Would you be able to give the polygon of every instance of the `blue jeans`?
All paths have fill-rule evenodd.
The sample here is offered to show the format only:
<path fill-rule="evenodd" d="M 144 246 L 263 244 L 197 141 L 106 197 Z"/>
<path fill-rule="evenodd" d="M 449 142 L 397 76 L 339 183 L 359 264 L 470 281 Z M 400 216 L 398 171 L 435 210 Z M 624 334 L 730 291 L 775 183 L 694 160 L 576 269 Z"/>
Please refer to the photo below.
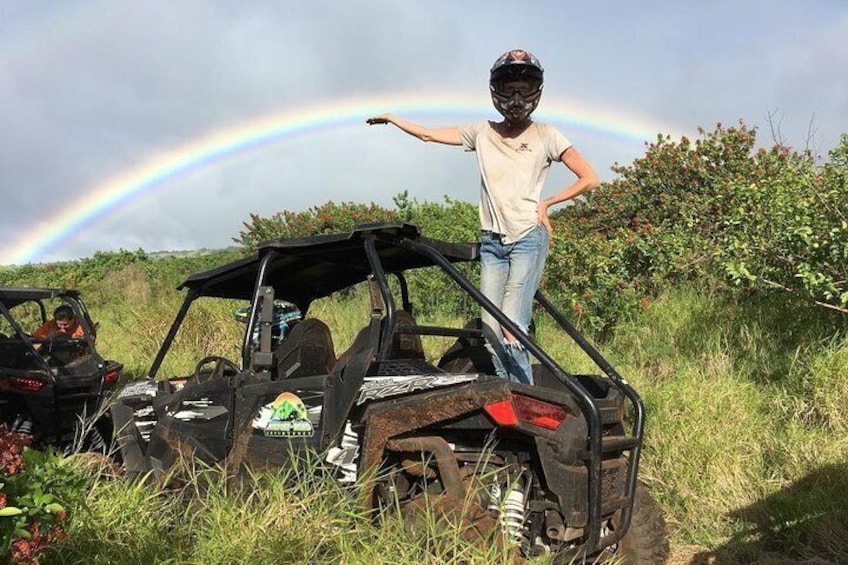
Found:
<path fill-rule="evenodd" d="M 549 246 L 549 234 L 544 226 L 539 225 L 515 243 L 504 244 L 500 235 L 486 230 L 482 230 L 480 251 L 481 267 L 481 292 L 526 334 L 531 322 L 533 299 L 540 282 Z M 499 376 L 521 383 L 534 384 L 530 356 L 527 350 L 518 342 L 509 343 L 504 337 L 499 323 L 484 309 L 481 320 L 503 341 L 504 348 L 490 348 L 496 370 Z"/>

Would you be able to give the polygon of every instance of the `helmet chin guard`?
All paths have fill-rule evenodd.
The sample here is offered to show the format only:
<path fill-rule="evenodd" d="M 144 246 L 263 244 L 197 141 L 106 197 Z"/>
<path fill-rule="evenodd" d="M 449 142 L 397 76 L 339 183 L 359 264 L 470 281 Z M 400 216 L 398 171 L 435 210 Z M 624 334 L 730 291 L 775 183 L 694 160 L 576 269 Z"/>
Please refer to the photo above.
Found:
<path fill-rule="evenodd" d="M 521 122 L 528 118 L 537 107 L 541 94 L 541 88 L 531 96 L 522 96 L 520 93 L 516 92 L 510 97 L 503 96 L 492 90 L 492 98 L 493 104 L 498 111 L 507 121 L 514 122 Z"/>
<path fill-rule="evenodd" d="M 493 104 L 498 111 L 508 122 L 519 122 L 528 118 L 536 108 L 540 99 L 543 86 L 543 69 L 537 58 L 529 52 L 520 49 L 509 51 L 500 56 L 491 69 L 490 74 L 490 88 Z"/>

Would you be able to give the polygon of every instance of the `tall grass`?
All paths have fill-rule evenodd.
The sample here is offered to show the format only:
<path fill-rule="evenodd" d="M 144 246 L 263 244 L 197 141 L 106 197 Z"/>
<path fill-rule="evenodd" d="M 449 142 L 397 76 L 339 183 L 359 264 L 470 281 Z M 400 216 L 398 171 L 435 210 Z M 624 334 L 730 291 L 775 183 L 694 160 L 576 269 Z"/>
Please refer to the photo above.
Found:
<path fill-rule="evenodd" d="M 742 302 L 711 297 L 686 289 L 667 293 L 640 316 L 620 328 L 608 347 L 610 356 L 646 399 L 648 418 L 642 477 L 662 503 L 677 542 L 700 544 L 710 549 L 721 559 L 755 557 L 766 550 L 797 556 L 814 555 L 837 560 L 848 557 L 848 511 L 842 501 L 848 500 L 848 478 L 835 479 L 848 463 L 848 440 L 844 433 L 848 394 L 848 346 L 844 320 L 777 297 L 763 297 Z"/>
<path fill-rule="evenodd" d="M 360 490 L 343 486 L 328 475 L 316 473 L 321 461 L 295 461 L 291 466 L 275 471 L 246 472 L 235 478 L 224 469 L 189 467 L 181 475 L 180 488 L 168 490 L 143 479 L 122 478 L 105 481 L 91 474 L 87 508 L 75 516 L 69 531 L 69 541 L 55 549 L 54 560 L 63 563 L 114 563 L 146 565 L 152 563 L 211 564 L 325 563 L 376 564 L 413 563 L 484 564 L 513 562 L 515 555 L 510 547 L 496 544 L 484 546 L 463 541 L 459 525 L 442 520 L 427 519 L 427 526 L 413 532 L 406 528 L 400 516 L 390 511 L 382 520 L 374 521 L 363 506 Z"/>
<path fill-rule="evenodd" d="M 146 375 L 184 299 L 184 294 L 170 287 L 164 287 L 133 265 L 112 274 L 104 283 L 105 287 L 87 301 L 93 318 L 100 326 L 97 343 L 98 351 L 106 357 L 123 362 L 125 369 L 124 380 L 134 380 Z M 191 373 L 200 359 L 210 355 L 222 356 L 235 360 L 239 359 L 240 346 L 245 327 L 234 318 L 236 308 L 247 305 L 246 301 L 202 299 L 195 300 L 158 374 L 162 376 L 186 375 Z"/>

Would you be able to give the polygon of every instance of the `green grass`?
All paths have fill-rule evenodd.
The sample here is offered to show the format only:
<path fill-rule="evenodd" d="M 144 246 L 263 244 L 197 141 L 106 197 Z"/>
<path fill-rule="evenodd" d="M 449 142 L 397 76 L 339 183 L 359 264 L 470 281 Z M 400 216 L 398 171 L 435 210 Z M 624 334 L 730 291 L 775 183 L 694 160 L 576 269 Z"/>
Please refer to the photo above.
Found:
<path fill-rule="evenodd" d="M 676 542 L 699 544 L 735 558 L 755 557 L 765 550 L 788 555 L 813 555 L 829 559 L 848 554 L 848 539 L 843 525 L 848 514 L 841 502 L 848 499 L 847 480 L 825 480 L 848 463 L 848 441 L 844 433 L 848 394 L 848 342 L 845 338 L 844 321 L 801 304 L 765 297 L 743 303 L 706 297 L 686 290 L 668 293 L 642 315 L 620 329 L 609 345 L 610 355 L 643 396 L 647 404 L 648 420 L 642 477 L 664 508 Z"/>
<path fill-rule="evenodd" d="M 806 304 L 768 296 L 739 299 L 703 295 L 686 288 L 667 292 L 634 317 L 619 324 L 599 349 L 639 392 L 647 405 L 647 432 L 640 477 L 664 508 L 674 547 L 696 545 L 719 562 L 752 562 L 769 553 L 837 562 L 848 554 L 848 388 L 848 343 L 845 319 Z M 72 519 L 70 540 L 53 559 L 58 563 L 413 563 L 507 563 L 511 555 L 493 548 L 485 553 L 458 542 L 456 529 L 433 525 L 412 535 L 394 518 L 375 524 L 364 515 L 355 497 L 335 483 L 297 470 L 251 475 L 236 488 L 213 470 L 194 470 L 183 494 L 122 478 L 91 479 L 86 508 L 78 509 Z M 158 288 L 144 277 L 125 270 L 114 274 L 108 288 L 89 302 L 93 317 L 101 323 L 97 345 L 105 355 L 125 363 L 127 379 L 144 376 L 183 297 L 171 288 Z M 192 312 L 159 376 L 189 374 L 200 357 L 217 354 L 236 360 L 243 327 L 232 316 L 236 303 L 218 304 L 209 301 Z M 338 356 L 368 320 L 368 295 L 361 290 L 346 298 L 335 297 L 316 302 L 310 313 L 330 325 Z M 590 361 L 546 317 L 538 316 L 537 338 L 557 361 L 570 372 L 597 372 Z M 443 313 L 416 313 L 419 324 L 463 324 L 463 320 Z M 451 344 L 446 339 L 425 338 L 426 355 L 433 361 Z"/>
<path fill-rule="evenodd" d="M 277 471 L 246 473 L 234 478 L 220 468 L 195 468 L 184 470 L 179 489 L 167 489 L 143 480 L 122 477 L 106 480 L 82 465 L 79 472 L 88 474 L 90 487 L 86 508 L 75 514 L 69 532 L 69 540 L 51 556 L 58 563 L 116 563 L 129 564 L 170 563 L 198 564 L 339 563 L 385 564 L 396 563 L 510 563 L 514 556 L 511 550 L 493 545 L 483 548 L 461 541 L 459 526 L 443 521 L 426 520 L 423 527 L 411 533 L 396 514 L 390 514 L 376 523 L 361 505 L 361 493 L 356 489 L 343 487 L 333 479 L 314 474 L 315 461 Z"/>

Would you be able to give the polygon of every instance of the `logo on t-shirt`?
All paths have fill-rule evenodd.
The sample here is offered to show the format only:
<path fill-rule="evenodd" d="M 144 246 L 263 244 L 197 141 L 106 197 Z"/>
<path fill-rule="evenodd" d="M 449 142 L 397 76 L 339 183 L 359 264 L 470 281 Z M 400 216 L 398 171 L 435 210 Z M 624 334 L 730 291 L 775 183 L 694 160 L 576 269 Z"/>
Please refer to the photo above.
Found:
<path fill-rule="evenodd" d="M 533 150 L 529 148 L 528 143 L 521 143 L 519 147 L 516 150 L 520 152 L 524 152 L 525 151 L 530 152 Z"/>

